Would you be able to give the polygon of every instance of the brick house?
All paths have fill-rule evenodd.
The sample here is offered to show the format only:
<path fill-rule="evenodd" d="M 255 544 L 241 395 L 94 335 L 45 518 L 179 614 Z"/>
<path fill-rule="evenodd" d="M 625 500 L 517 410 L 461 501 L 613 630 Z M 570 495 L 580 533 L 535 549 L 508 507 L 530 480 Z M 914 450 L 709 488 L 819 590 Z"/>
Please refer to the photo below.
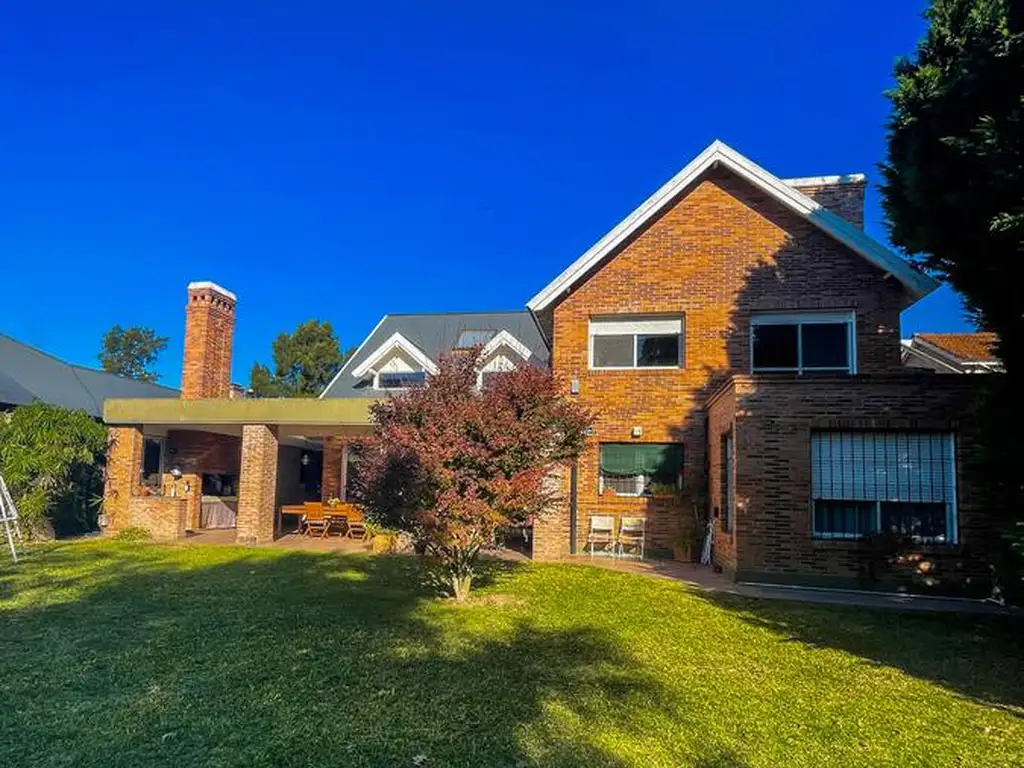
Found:
<path fill-rule="evenodd" d="M 942 579 L 968 587 L 985 582 L 985 553 L 993 534 L 971 481 L 976 455 L 968 411 L 977 377 L 937 377 L 902 367 L 899 314 L 937 285 L 863 232 L 863 175 L 780 179 L 716 141 L 527 303 L 527 312 L 384 317 L 318 400 L 226 400 L 235 298 L 211 283 L 190 286 L 181 401 L 108 401 L 105 413 L 115 439 L 108 496 L 112 527 L 142 523 L 176 537 L 198 526 L 202 503 L 194 497 L 204 469 L 238 468 L 237 493 L 238 540 L 263 541 L 280 531 L 281 473 L 294 471 L 297 454 L 282 459 L 288 441 L 319 470 L 319 496 L 344 496 L 353 459 L 348 443 L 369 429 L 368 403 L 429 377 L 439 356 L 468 345 L 485 345 L 481 378 L 518 363 L 549 365 L 572 396 L 597 414 L 590 449 L 562 479 L 564 501 L 534 525 L 533 555 L 540 559 L 582 554 L 592 515 L 642 516 L 652 555 L 693 557 L 698 539 L 693 506 L 712 510 L 717 564 L 738 579 L 862 585 L 892 578 Z M 149 433 L 161 434 L 193 482 L 189 498 L 139 495 L 140 453 Z M 901 551 L 878 553 L 880 530 L 899 532 Z"/>

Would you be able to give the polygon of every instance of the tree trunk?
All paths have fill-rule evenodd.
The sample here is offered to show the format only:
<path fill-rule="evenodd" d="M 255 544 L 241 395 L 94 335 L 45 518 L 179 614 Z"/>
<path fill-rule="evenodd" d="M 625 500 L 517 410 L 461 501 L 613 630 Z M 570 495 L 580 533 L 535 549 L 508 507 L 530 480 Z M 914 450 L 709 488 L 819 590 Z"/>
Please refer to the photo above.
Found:
<path fill-rule="evenodd" d="M 463 602 L 469 597 L 473 575 L 460 575 L 452 574 L 452 580 L 453 596 L 457 602 Z"/>

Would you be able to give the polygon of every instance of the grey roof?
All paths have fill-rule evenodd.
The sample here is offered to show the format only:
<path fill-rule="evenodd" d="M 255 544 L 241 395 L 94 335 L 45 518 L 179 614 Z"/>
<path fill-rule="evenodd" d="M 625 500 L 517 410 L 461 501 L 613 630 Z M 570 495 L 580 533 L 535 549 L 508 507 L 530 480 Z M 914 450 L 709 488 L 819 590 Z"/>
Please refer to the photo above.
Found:
<path fill-rule="evenodd" d="M 83 409 L 91 416 L 101 419 L 104 400 L 110 398 L 174 398 L 180 395 L 175 389 L 125 378 L 101 371 L 70 364 L 0 333 L 0 405 L 23 405 L 37 400 L 74 409 Z"/>
<path fill-rule="evenodd" d="M 373 389 L 369 383 L 358 379 L 349 372 L 374 353 L 377 348 L 397 332 L 414 344 L 433 361 L 452 351 L 464 331 L 506 331 L 531 350 L 530 363 L 546 366 L 549 360 L 548 350 L 530 313 L 525 311 L 504 312 L 424 314 L 387 314 L 358 349 L 323 393 L 321 397 L 382 397 L 382 392 Z"/>

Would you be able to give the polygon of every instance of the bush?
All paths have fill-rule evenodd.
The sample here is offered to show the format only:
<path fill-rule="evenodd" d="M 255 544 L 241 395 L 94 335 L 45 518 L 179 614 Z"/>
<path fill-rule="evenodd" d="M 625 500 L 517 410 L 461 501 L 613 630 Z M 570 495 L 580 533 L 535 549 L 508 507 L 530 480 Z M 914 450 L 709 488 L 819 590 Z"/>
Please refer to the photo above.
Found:
<path fill-rule="evenodd" d="M 138 526 L 132 526 L 121 530 L 114 537 L 115 541 L 128 542 L 137 542 L 146 541 L 152 538 L 151 532 L 146 528 Z"/>
<path fill-rule="evenodd" d="M 107 429 L 82 410 L 72 410 L 37 402 L 0 415 L 0 472 L 4 477 L 18 509 L 23 534 L 29 538 L 70 535 L 95 530 L 101 500 L 107 443 Z"/>

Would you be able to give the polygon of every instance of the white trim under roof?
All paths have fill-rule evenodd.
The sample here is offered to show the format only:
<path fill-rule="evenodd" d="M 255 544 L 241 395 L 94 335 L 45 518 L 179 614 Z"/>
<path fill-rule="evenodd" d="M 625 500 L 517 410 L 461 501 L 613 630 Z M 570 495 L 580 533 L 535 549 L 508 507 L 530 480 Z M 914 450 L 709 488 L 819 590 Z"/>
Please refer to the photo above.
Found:
<path fill-rule="evenodd" d="M 812 199 L 757 165 L 717 139 L 677 174 L 609 232 L 528 302 L 527 307 L 533 312 L 544 310 L 623 244 L 646 223 L 674 201 L 678 195 L 709 169 L 720 165 L 762 190 L 779 202 L 902 283 L 916 300 L 938 288 L 938 282 L 915 269 L 898 255 L 841 217 L 829 211 Z"/>
<path fill-rule="evenodd" d="M 319 399 L 324 398 L 325 395 L 340 378 L 342 374 L 353 360 L 357 358 L 359 354 L 368 341 L 370 340 L 385 321 L 389 315 L 385 314 L 378 322 L 371 331 L 364 339 L 349 358 L 345 362 L 329 383 L 317 398 Z"/>
<path fill-rule="evenodd" d="M 427 372 L 435 375 L 438 371 L 436 364 L 415 345 L 406 338 L 400 332 L 396 332 L 376 349 L 371 355 L 352 371 L 352 375 L 357 378 L 362 378 L 370 372 L 375 372 L 374 365 L 379 362 L 386 356 L 395 351 L 400 351 L 409 356 Z"/>
<path fill-rule="evenodd" d="M 237 302 L 237 298 L 234 293 L 211 281 L 196 281 L 188 283 L 187 290 L 209 289 L 219 293 L 232 300 Z"/>
<path fill-rule="evenodd" d="M 501 347 L 505 346 L 517 353 L 523 360 L 527 360 L 532 356 L 532 351 L 509 332 L 503 329 L 490 340 L 483 348 L 481 352 L 481 358 L 486 357 Z"/>

